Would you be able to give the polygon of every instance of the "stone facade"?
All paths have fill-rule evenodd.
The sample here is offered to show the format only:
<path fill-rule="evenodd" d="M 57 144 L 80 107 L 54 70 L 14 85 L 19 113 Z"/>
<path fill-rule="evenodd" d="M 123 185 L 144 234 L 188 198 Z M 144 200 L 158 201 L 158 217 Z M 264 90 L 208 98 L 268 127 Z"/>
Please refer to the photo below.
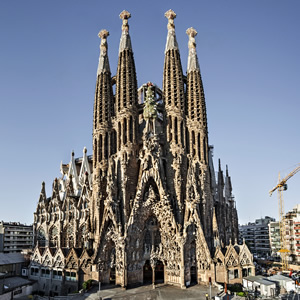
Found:
<path fill-rule="evenodd" d="M 73 154 L 70 164 L 61 166 L 63 177 L 54 181 L 52 198 L 46 198 L 43 184 L 40 200 L 35 215 L 36 248 L 33 255 L 31 267 L 36 269 L 33 277 L 39 274 L 60 277 L 60 283 L 56 290 L 61 294 L 80 288 L 83 280 L 92 279 L 106 283 L 114 283 L 125 287 L 136 284 L 163 282 L 184 287 L 192 283 L 225 282 L 229 283 L 242 282 L 242 275 L 255 274 L 252 256 L 245 244 L 238 246 L 238 218 L 227 168 L 225 179 L 219 162 L 218 177 L 216 181 L 212 158 L 212 148 L 208 142 L 208 136 L 205 97 L 196 50 L 195 37 L 197 33 L 192 27 L 187 30 L 189 51 L 187 76 L 183 75 L 178 45 L 176 39 L 174 20 L 177 15 L 170 9 L 165 15 L 168 20 L 163 79 L 163 90 L 149 82 L 138 89 L 135 66 L 128 22 L 131 14 L 124 10 L 120 15 L 122 26 L 117 74 L 111 75 L 107 51 L 108 31 L 103 30 L 98 34 L 101 39 L 94 107 L 93 134 L 93 157 L 89 159 L 85 151 L 81 161 L 76 162 Z M 46 280 L 43 284 L 45 294 L 55 291 L 52 281 Z"/>

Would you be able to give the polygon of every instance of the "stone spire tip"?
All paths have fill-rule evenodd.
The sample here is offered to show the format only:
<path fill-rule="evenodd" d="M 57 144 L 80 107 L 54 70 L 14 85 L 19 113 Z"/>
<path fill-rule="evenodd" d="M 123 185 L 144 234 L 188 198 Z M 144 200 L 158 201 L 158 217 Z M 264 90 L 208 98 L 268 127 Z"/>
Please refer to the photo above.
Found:
<path fill-rule="evenodd" d="M 119 52 L 119 53 L 124 50 L 127 49 L 132 49 L 131 42 L 129 34 L 129 29 L 128 20 L 131 16 L 131 15 L 128 11 L 124 10 L 120 13 L 120 15 L 119 16 L 122 21 L 122 33 L 120 41 Z"/>
<path fill-rule="evenodd" d="M 107 71 L 110 72 L 109 61 L 108 63 L 107 52 L 108 47 L 107 42 L 107 37 L 109 36 L 109 32 L 105 29 L 103 29 L 99 32 L 98 36 L 101 40 L 100 47 L 100 54 L 98 67 L 97 74 L 98 75 L 103 72 Z"/>
<path fill-rule="evenodd" d="M 106 39 L 109 35 L 109 33 L 106 29 L 102 29 L 98 34 L 98 37 L 102 39 Z"/>
<path fill-rule="evenodd" d="M 189 52 L 188 63 L 187 72 L 198 70 L 200 70 L 200 69 L 196 52 L 196 43 L 195 36 L 197 35 L 197 31 L 192 27 L 191 27 L 186 30 L 186 34 L 189 36 L 189 40 L 188 44 Z"/>
<path fill-rule="evenodd" d="M 176 13 L 171 9 L 170 9 L 165 13 L 165 17 L 168 19 L 168 23 L 167 27 L 170 31 L 170 29 L 175 29 L 174 20 L 176 17 Z"/>
<path fill-rule="evenodd" d="M 175 34 L 175 30 L 174 19 L 176 18 L 176 14 L 174 11 L 170 9 L 165 14 L 165 16 L 168 20 L 168 26 L 167 24 L 168 31 L 167 40 L 165 49 L 165 53 L 169 50 L 176 49 L 174 50 L 178 50 L 178 46 Z"/>
<path fill-rule="evenodd" d="M 189 49 L 196 48 L 196 44 L 195 37 L 197 35 L 197 31 L 192 27 L 191 27 L 186 30 L 186 33 L 189 37 L 189 41 L 188 45 Z"/>
<path fill-rule="evenodd" d="M 122 31 L 128 31 L 129 29 L 128 20 L 131 16 L 131 15 L 128 11 L 124 10 L 120 13 L 120 15 L 119 16 L 122 21 L 123 19 L 122 27 Z"/>

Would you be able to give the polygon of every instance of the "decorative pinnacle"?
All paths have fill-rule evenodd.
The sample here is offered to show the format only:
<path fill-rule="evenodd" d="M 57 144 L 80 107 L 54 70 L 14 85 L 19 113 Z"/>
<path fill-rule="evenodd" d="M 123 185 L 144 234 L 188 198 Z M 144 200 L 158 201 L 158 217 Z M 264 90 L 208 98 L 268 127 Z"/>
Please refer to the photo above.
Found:
<path fill-rule="evenodd" d="M 103 54 L 106 53 L 107 49 L 107 37 L 109 36 L 109 32 L 106 30 L 104 29 L 99 32 L 98 37 L 101 38 L 100 50 L 103 51 Z"/>
<path fill-rule="evenodd" d="M 167 26 L 168 30 L 175 29 L 174 20 L 176 17 L 176 13 L 172 10 L 171 9 L 169 10 L 165 13 L 165 16 L 168 20 L 168 24 Z"/>
<path fill-rule="evenodd" d="M 119 18 L 123 20 L 122 27 L 122 31 L 129 31 L 128 19 L 132 16 L 131 15 L 128 11 L 124 10 L 120 13 L 119 17 L 121 17 Z"/>
<path fill-rule="evenodd" d="M 186 30 L 186 33 L 189 37 L 188 48 L 190 49 L 194 49 L 196 48 L 196 44 L 195 37 L 197 35 L 197 31 L 192 27 L 191 27 Z"/>

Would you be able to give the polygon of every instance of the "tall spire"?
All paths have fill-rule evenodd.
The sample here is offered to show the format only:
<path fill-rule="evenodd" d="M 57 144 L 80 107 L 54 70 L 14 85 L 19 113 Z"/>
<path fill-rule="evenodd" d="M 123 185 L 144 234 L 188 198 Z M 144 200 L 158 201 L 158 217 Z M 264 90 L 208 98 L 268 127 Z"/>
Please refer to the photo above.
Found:
<path fill-rule="evenodd" d="M 176 40 L 174 20 L 177 14 L 172 10 L 168 10 L 165 14 L 165 16 L 168 20 L 168 26 L 167 24 L 168 31 L 165 52 L 164 72 L 163 81 L 163 88 L 165 99 L 165 104 L 166 108 L 172 110 L 177 109 L 177 114 L 184 114 L 185 108 L 184 83 L 183 79 L 183 75 L 178 45 Z"/>
<path fill-rule="evenodd" d="M 165 14 L 165 16 L 168 20 L 168 22 L 167 29 L 168 27 L 168 32 L 165 50 L 165 53 L 169 50 L 173 49 L 178 50 L 178 44 L 176 38 L 175 32 L 175 28 L 174 19 L 176 18 L 176 14 L 173 10 L 169 9 Z"/>
<path fill-rule="evenodd" d="M 187 85 L 186 89 L 187 103 L 187 118 L 189 122 L 189 130 L 195 131 L 195 133 L 198 137 L 198 156 L 201 162 L 208 164 L 208 137 L 207 122 L 206 107 L 205 98 L 202 80 L 200 70 L 196 49 L 196 45 L 195 36 L 197 35 L 197 31 L 193 27 L 188 28 L 186 32 L 189 37 L 188 45 L 189 51 L 188 61 L 187 68 Z"/>
<path fill-rule="evenodd" d="M 107 37 L 109 36 L 109 32 L 106 30 L 104 29 L 100 31 L 98 35 L 101 40 L 100 47 L 100 51 L 99 62 L 98 66 L 97 75 L 99 75 L 100 73 L 109 72 L 110 74 L 110 69 L 108 57 L 107 52 L 108 47 L 107 44 Z"/>
<path fill-rule="evenodd" d="M 124 108 L 128 109 L 133 105 L 137 104 L 137 83 L 135 65 L 133 55 L 129 30 L 128 19 L 132 16 L 129 12 L 124 10 L 120 14 L 120 19 L 122 19 L 122 32 L 120 40 L 119 51 L 119 58 L 116 79 L 116 115 Z"/>
<path fill-rule="evenodd" d="M 188 47 L 189 49 L 188 61 L 187 68 L 187 73 L 189 73 L 191 71 L 196 71 L 194 70 L 200 71 L 197 55 L 196 50 L 196 45 L 195 36 L 197 35 L 197 31 L 192 27 L 189 27 L 186 32 L 189 37 Z"/>
<path fill-rule="evenodd" d="M 131 41 L 129 33 L 129 29 L 128 20 L 131 16 L 131 15 L 128 11 L 124 10 L 119 15 L 123 22 L 122 25 L 122 32 L 120 40 L 119 51 L 119 53 L 126 49 L 128 49 L 132 50 Z"/>

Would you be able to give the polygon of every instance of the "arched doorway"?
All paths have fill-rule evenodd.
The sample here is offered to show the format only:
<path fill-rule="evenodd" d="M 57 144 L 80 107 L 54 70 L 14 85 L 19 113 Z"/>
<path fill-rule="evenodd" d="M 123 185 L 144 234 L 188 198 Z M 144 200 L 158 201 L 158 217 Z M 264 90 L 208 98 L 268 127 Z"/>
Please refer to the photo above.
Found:
<path fill-rule="evenodd" d="M 164 266 L 162 262 L 161 261 L 157 261 L 155 269 L 155 283 L 163 283 L 164 281 Z"/>
<path fill-rule="evenodd" d="M 191 284 L 197 284 L 197 273 L 196 268 L 197 267 L 193 266 L 190 268 L 191 280 Z"/>
<path fill-rule="evenodd" d="M 110 273 L 109 282 L 111 284 L 115 284 L 116 280 L 115 275 L 115 267 L 113 267 L 110 269 Z"/>
<path fill-rule="evenodd" d="M 146 261 L 143 268 L 143 282 L 144 284 L 148 283 L 152 283 L 152 268 L 150 264 L 150 262 L 151 261 L 147 260 Z"/>

